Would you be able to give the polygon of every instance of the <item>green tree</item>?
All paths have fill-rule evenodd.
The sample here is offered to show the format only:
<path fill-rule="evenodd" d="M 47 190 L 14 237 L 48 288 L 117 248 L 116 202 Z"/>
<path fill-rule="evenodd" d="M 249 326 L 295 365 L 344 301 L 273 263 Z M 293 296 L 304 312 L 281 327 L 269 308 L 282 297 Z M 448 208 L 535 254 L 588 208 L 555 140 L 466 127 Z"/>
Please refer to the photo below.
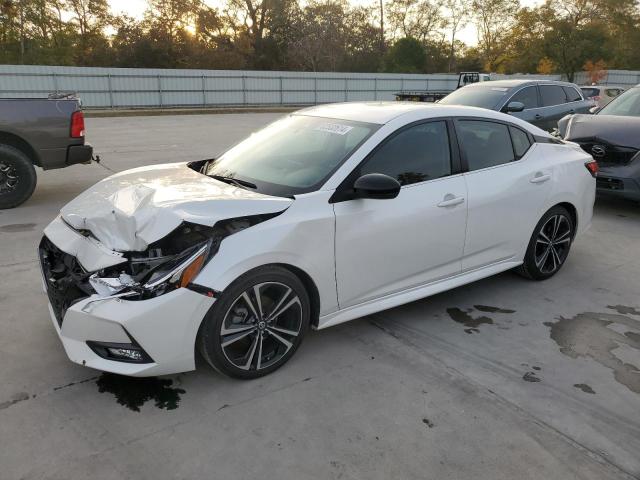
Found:
<path fill-rule="evenodd" d="M 405 37 L 395 42 L 386 54 L 384 62 L 386 72 L 401 73 L 421 73 L 425 70 L 427 55 L 424 47 L 417 39 L 410 37 Z"/>

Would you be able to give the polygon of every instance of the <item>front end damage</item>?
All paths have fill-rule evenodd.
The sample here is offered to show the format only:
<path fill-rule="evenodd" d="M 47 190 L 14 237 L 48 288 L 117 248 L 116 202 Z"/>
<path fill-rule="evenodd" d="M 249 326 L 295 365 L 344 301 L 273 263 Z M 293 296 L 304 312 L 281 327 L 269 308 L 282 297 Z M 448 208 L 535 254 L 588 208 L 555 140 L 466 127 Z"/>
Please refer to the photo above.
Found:
<path fill-rule="evenodd" d="M 604 115 L 572 115 L 561 119 L 559 123 L 559 134 L 565 140 L 577 143 L 583 150 L 591 155 L 598 163 L 599 169 L 596 181 L 597 192 L 602 195 L 615 196 L 640 201 L 640 119 L 632 117 L 624 117 Z"/>
<path fill-rule="evenodd" d="M 196 279 L 227 237 L 282 213 L 293 200 L 264 196 L 211 180 L 181 164 L 135 171 L 134 175 L 120 174 L 100 182 L 63 208 L 61 214 L 45 229 L 38 253 L 52 320 L 70 359 L 75 362 L 105 371 L 140 376 L 174 373 L 194 369 L 194 343 L 200 323 L 215 300 L 216 292 L 205 285 L 197 284 Z"/>

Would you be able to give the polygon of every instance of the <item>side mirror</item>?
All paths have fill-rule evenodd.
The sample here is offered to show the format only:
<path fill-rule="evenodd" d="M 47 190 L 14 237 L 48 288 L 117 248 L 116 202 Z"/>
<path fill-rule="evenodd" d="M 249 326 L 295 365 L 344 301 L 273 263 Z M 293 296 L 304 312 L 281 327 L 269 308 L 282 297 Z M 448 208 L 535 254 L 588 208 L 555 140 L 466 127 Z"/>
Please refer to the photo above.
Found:
<path fill-rule="evenodd" d="M 525 105 L 521 102 L 513 101 L 515 102 L 511 102 L 505 107 L 505 112 L 509 113 L 510 112 L 521 112 L 525 109 Z"/>
<path fill-rule="evenodd" d="M 596 106 L 589 108 L 589 113 L 594 114 L 595 114 L 600 111 L 600 107 Z"/>
<path fill-rule="evenodd" d="M 398 196 L 401 186 L 399 182 L 390 176 L 378 173 L 370 173 L 362 176 L 357 179 L 354 184 L 355 198 L 386 199 L 392 199 Z"/>

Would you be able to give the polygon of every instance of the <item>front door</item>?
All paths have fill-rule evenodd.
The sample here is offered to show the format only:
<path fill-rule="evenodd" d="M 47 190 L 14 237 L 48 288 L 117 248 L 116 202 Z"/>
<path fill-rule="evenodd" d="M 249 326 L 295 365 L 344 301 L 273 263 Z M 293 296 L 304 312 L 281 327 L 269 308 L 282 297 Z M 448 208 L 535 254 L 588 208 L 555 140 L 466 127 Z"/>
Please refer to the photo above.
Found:
<path fill-rule="evenodd" d="M 454 275 L 460 272 L 460 259 L 463 251 L 466 219 L 466 190 L 464 177 L 453 166 L 447 121 L 438 120 L 405 127 L 383 142 L 353 173 L 346 182 L 352 182 L 361 175 L 372 173 L 382 173 L 397 179 L 403 185 L 396 199 L 381 200 L 369 199 L 354 199 L 334 203 L 336 219 L 336 277 L 340 308 L 344 308 Z"/>

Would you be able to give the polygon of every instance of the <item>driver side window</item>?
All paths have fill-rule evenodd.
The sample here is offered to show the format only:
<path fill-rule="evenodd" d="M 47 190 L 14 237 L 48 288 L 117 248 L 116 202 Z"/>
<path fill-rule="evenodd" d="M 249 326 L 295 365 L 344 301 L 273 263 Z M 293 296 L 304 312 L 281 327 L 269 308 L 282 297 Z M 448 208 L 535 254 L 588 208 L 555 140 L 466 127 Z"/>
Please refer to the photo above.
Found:
<path fill-rule="evenodd" d="M 451 159 L 446 121 L 436 121 L 415 125 L 401 131 L 389 139 L 368 158 L 360 168 L 360 175 L 372 173 L 382 173 L 394 178 L 402 185 L 408 185 L 451 175 Z"/>
<path fill-rule="evenodd" d="M 526 109 L 538 108 L 539 106 L 537 88 L 534 86 L 530 86 L 524 88 L 515 94 L 508 102 L 519 102 L 523 103 Z"/>

